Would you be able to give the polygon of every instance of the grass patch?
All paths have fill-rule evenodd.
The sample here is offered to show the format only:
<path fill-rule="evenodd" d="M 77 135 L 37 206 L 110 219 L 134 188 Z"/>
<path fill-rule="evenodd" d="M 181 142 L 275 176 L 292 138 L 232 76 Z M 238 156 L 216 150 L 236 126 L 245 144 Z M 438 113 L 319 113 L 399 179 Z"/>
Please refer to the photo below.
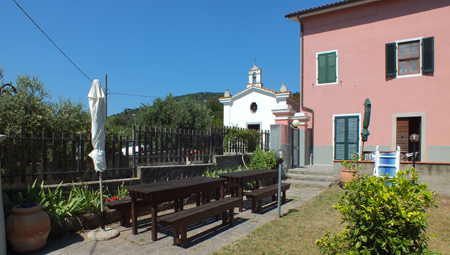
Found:
<path fill-rule="evenodd" d="M 335 186 L 322 192 L 320 195 L 308 201 L 297 208 L 290 211 L 280 219 L 274 220 L 258 228 L 250 233 L 245 237 L 229 245 L 225 246 L 214 254 L 218 255 L 223 254 L 321 254 L 315 243 L 316 240 L 322 238 L 327 231 L 336 232 L 341 232 L 344 226 L 340 225 L 341 219 L 340 213 L 331 206 L 338 202 L 338 196 L 343 194 L 345 191 Z M 437 238 L 431 238 L 429 248 L 433 251 L 440 251 L 444 254 L 450 254 L 450 218 L 448 213 L 450 210 L 450 196 L 438 196 L 437 199 L 440 203 L 437 208 L 430 209 L 429 213 L 431 213 L 427 234 L 435 234 Z"/>

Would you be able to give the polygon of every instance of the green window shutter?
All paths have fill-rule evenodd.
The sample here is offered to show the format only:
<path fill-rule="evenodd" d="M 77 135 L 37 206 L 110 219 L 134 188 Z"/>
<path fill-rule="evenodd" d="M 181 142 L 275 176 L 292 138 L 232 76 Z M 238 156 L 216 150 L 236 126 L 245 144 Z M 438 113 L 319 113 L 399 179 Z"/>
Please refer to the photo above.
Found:
<path fill-rule="evenodd" d="M 317 63 L 318 61 L 318 82 L 319 84 L 326 83 L 327 81 L 327 60 L 327 54 L 320 54 L 319 53 Z"/>
<path fill-rule="evenodd" d="M 327 76 L 327 82 L 330 83 L 335 83 L 336 81 L 336 52 L 332 52 L 334 53 L 328 53 L 327 57 L 328 57 L 327 61 L 328 65 Z"/>
<path fill-rule="evenodd" d="M 390 43 L 386 44 L 386 76 L 389 77 L 395 77 L 397 72 L 396 53 L 396 43 Z"/>
<path fill-rule="evenodd" d="M 434 72 L 434 37 L 430 37 L 426 38 L 422 38 L 422 53 L 423 54 L 422 59 L 422 73 L 427 73 Z"/>
<path fill-rule="evenodd" d="M 317 58 L 318 66 L 318 82 L 319 84 L 328 83 L 332 83 L 336 82 L 337 77 L 336 76 L 336 52 L 331 52 L 333 53 L 323 53 L 318 55 L 318 60 Z"/>

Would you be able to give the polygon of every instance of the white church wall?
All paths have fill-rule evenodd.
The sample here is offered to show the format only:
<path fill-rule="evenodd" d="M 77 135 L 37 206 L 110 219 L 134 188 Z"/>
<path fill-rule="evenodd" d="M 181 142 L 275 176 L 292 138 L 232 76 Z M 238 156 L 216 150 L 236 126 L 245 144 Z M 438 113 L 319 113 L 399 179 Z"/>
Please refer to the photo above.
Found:
<path fill-rule="evenodd" d="M 236 126 L 243 128 L 247 128 L 247 124 L 260 124 L 260 130 L 270 130 L 270 125 L 275 123 L 274 115 L 271 110 L 277 105 L 275 97 L 253 91 L 254 92 L 244 95 L 237 100 L 233 100 L 233 105 L 230 109 L 229 115 L 230 117 L 231 126 Z M 250 107 L 254 101 L 257 105 L 257 110 L 254 114 L 251 110 Z"/>

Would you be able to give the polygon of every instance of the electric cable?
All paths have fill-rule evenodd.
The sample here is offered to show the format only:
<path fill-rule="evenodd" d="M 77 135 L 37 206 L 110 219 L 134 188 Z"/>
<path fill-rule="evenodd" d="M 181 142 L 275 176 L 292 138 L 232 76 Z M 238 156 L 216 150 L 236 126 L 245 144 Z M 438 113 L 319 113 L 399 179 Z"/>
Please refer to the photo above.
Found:
<path fill-rule="evenodd" d="M 51 39 L 38 25 L 16 1 L 17 0 L 13 0 L 16 4 L 24 13 L 36 26 L 53 44 L 73 65 L 89 80 L 92 82 L 92 81 L 77 65 L 61 50 Z"/>

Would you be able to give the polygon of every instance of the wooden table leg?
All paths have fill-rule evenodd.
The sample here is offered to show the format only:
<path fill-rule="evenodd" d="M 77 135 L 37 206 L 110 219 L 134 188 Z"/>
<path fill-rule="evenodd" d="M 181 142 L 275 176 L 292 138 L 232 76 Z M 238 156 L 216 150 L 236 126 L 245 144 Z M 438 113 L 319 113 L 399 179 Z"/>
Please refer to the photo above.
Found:
<path fill-rule="evenodd" d="M 242 200 L 243 196 L 243 183 L 239 183 L 239 196 L 241 199 L 240 205 L 239 208 L 239 212 L 242 212 L 243 210 L 243 198 Z"/>
<path fill-rule="evenodd" d="M 157 204 L 155 199 L 153 198 L 152 198 L 151 218 L 152 224 L 151 228 L 152 236 L 152 241 L 156 241 L 157 239 Z"/>
<path fill-rule="evenodd" d="M 137 213 L 136 209 L 137 199 L 134 193 L 132 193 L 131 196 L 131 209 L 132 227 L 132 234 L 134 235 L 138 234 L 137 225 Z"/>

